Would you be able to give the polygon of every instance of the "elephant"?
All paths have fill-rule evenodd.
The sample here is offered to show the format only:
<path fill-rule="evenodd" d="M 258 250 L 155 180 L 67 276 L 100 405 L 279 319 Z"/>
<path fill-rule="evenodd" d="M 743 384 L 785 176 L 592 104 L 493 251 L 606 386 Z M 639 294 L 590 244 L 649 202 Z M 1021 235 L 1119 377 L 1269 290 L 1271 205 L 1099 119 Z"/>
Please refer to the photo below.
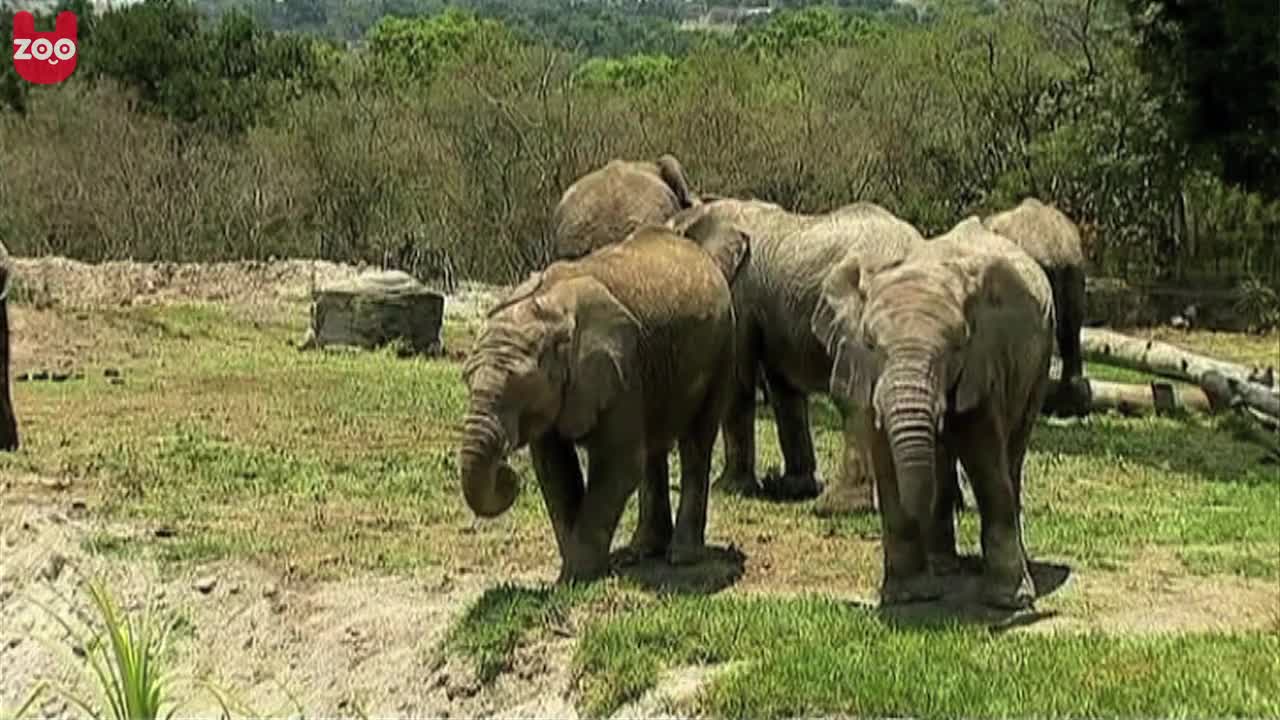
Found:
<path fill-rule="evenodd" d="M 620 241 L 644 224 L 660 225 L 679 210 L 700 204 L 700 199 L 691 189 L 681 164 L 672 154 L 664 154 L 654 162 L 615 159 L 581 177 L 565 190 L 553 213 L 554 243 L 554 259 L 575 259 L 603 246 Z"/>
<path fill-rule="evenodd" d="M 969 216 L 943 235 L 922 244 L 901 261 L 876 268 L 848 256 L 826 279 L 810 325 L 832 356 L 831 392 L 843 398 L 856 418 L 852 429 L 867 454 L 878 493 L 883 532 L 884 576 L 880 592 L 883 605 L 938 598 L 945 588 L 943 578 L 958 571 L 954 523 L 957 458 L 969 475 L 979 508 L 984 569 L 982 599 L 1002 609 L 1029 606 L 1035 597 L 1022 538 L 1021 499 L 1023 464 L 1027 444 L 1048 389 L 1055 323 L 1052 289 L 1042 268 L 1015 243 L 986 229 L 976 216 Z"/>
<path fill-rule="evenodd" d="M 8 299 L 15 273 L 14 264 L 4 245 L 0 243 L 0 385 L 0 451 L 16 451 L 20 446 L 19 431 L 13 402 L 10 379 L 11 353 L 10 326 L 8 308 Z"/>
<path fill-rule="evenodd" d="M 639 488 L 639 521 L 628 550 L 632 556 L 663 556 L 676 565 L 697 560 L 704 546 L 711 453 L 727 402 L 733 363 L 733 308 L 729 285 L 749 254 L 749 239 L 729 226 L 710 221 L 690 230 L 693 242 L 659 225 L 643 225 L 624 240 L 573 261 L 558 261 L 531 275 L 492 308 L 462 371 L 470 395 L 458 452 L 462 489 L 468 506 L 479 517 L 495 517 L 510 508 L 518 491 L 518 478 L 506 458 L 527 444 L 561 559 L 559 582 L 589 581 L 608 573 L 610 546 L 626 501 Z M 677 443 L 680 451 L 681 493 L 674 528 L 669 501 L 667 456 Z M 585 486 L 576 451 L 586 449 L 588 481 Z"/>
<path fill-rule="evenodd" d="M 856 202 L 822 214 L 794 213 L 763 199 L 717 199 L 677 213 L 666 224 L 679 231 L 708 217 L 717 217 L 749 235 L 751 247 L 749 258 L 731 286 L 738 325 L 736 339 L 737 376 L 724 427 L 725 469 L 715 484 L 716 489 L 732 493 L 755 494 L 767 489 L 770 495 L 796 499 L 818 497 L 820 512 L 872 508 L 871 486 L 857 448 L 846 446 L 838 481 L 824 485 L 818 476 L 808 413 L 808 394 L 828 391 L 831 360 L 827 350 L 809 328 L 809 317 L 818 301 L 823 281 L 842 258 L 855 258 L 860 262 L 886 262 L 900 257 L 925 239 L 914 227 L 874 203 Z M 755 387 L 762 377 L 775 415 L 778 437 L 786 465 L 776 487 L 763 488 L 755 473 Z"/>
<path fill-rule="evenodd" d="M 1056 341 L 1062 361 L 1061 378 L 1056 390 L 1051 391 L 1048 407 L 1055 415 L 1079 415 L 1087 412 L 1087 396 L 1079 384 L 1084 375 L 1080 336 L 1086 310 L 1085 260 L 1080 233 L 1074 222 L 1060 210 L 1033 197 L 1026 197 L 1016 207 L 982 218 L 984 226 L 1016 243 L 1042 267 L 1052 287 L 1057 321 Z"/>

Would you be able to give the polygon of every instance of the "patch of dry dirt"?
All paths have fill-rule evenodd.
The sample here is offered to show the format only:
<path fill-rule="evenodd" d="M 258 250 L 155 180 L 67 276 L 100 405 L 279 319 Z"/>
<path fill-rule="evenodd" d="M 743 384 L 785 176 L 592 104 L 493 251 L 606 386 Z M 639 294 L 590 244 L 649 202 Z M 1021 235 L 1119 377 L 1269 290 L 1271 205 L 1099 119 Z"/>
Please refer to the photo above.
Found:
<path fill-rule="evenodd" d="M 521 649 L 511 671 L 483 689 L 466 666 L 442 662 L 439 646 L 448 627 L 490 583 L 485 577 L 425 573 L 415 577 L 362 576 L 334 582 L 298 584 L 249 564 L 219 561 L 179 575 L 150 561 L 89 553 L 81 543 L 96 533 L 129 534 L 130 527 L 78 518 L 74 499 L 53 504 L 7 494 L 0 506 L 0 667 L 0 708 L 16 708 L 39 682 L 47 679 L 91 698 L 95 690 L 87 681 L 88 666 L 74 654 L 72 640 L 40 603 L 63 617 L 93 617 L 81 580 L 94 576 L 104 577 L 123 608 L 131 612 L 141 610 L 149 599 L 183 620 L 172 642 L 176 660 L 171 667 L 179 677 L 208 677 L 258 713 L 279 716 L 300 713 L 351 717 L 360 714 L 429 717 L 562 716 L 573 707 L 567 698 L 572 640 L 561 638 Z M 220 709 L 212 696 L 196 691 L 182 716 L 216 717 Z M 70 710 L 62 698 L 49 694 L 37 707 L 42 716 L 64 716 Z"/>

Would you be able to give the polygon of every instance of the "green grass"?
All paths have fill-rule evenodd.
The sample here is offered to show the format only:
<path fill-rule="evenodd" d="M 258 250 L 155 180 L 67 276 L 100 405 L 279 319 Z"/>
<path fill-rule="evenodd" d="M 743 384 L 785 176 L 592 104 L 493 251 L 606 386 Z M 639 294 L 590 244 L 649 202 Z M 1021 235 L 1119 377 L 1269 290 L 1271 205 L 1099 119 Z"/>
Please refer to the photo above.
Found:
<path fill-rule="evenodd" d="M 411 574 L 428 567 L 500 578 L 556 565 L 554 542 L 523 451 L 513 459 L 527 484 L 509 514 L 479 522 L 461 500 L 454 454 L 466 396 L 456 361 L 395 358 L 394 353 L 301 353 L 286 344 L 300 335 L 305 315 L 255 317 L 206 305 L 114 309 L 95 314 L 100 353 L 81 382 L 15 384 L 26 444 L 17 454 L 0 454 L 0 473 L 20 484 L 32 476 L 67 478 L 99 517 L 131 527 L 90 535 L 84 548 L 127 557 L 146 552 L 176 569 L 221 558 L 244 558 L 304 578 L 342 577 L 363 572 Z M 743 661 L 715 680 L 698 702 L 704 711 L 735 716 L 820 712 L 929 715 L 1184 715 L 1276 714 L 1276 639 L 1262 636 L 989 636 L 983 628 L 895 628 L 867 609 L 815 598 L 688 597 L 612 581 L 589 591 L 498 586 L 487 593 L 448 634 L 446 651 L 472 662 L 482 680 L 492 680 L 509 666 L 515 649 L 566 623 L 583 628 L 577 661 L 585 707 L 603 713 L 652 686 L 662 669 L 693 663 Z M 1215 419 L 1094 417 L 1081 421 L 1041 420 L 1033 437 L 1025 475 L 1026 539 L 1033 560 L 1058 563 L 1085 574 L 1172 573 L 1207 583 L 1224 574 L 1255 583 L 1280 579 L 1280 484 L 1258 448 L 1240 441 Z M 747 555 L 747 569 L 733 591 L 872 595 L 880 579 L 879 520 L 873 514 L 818 519 L 809 503 L 779 503 L 712 495 L 708 538 L 715 546 L 734 544 Z M 838 468 L 839 418 L 828 401 L 816 397 L 812 414 L 820 472 L 830 478 Z M 760 472 L 782 463 L 771 419 L 761 411 L 757 426 Z M 1088 616 L 1093 590 L 1042 600 L 1051 608 Z M 977 517 L 961 515 L 960 542 L 971 553 L 978 547 Z M 1090 365 L 1089 376 L 1141 382 L 1143 378 Z M 1241 354 L 1256 358 L 1268 341 L 1241 337 Z M 635 519 L 633 500 L 615 542 L 625 543 Z M 1226 338 L 1212 336 L 1214 355 L 1233 359 Z M 107 383 L 102 368 L 121 367 L 125 383 Z M 465 338 L 465 329 L 446 328 L 446 338 Z"/>
<path fill-rule="evenodd" d="M 489 682 L 507 668 L 513 651 L 532 632 L 566 621 L 569 608 L 599 593 L 601 585 L 552 586 L 532 589 L 505 583 L 486 592 L 450 630 L 444 645 L 445 652 L 465 657 L 471 661 L 481 682 Z"/>
<path fill-rule="evenodd" d="M 905 625 L 884 618 L 871 609 L 816 597 L 789 599 L 680 597 L 643 611 L 601 620 L 585 629 L 575 663 L 588 671 L 582 685 L 584 710 L 589 716 L 605 716 L 653 686 L 664 668 L 737 662 L 703 688 L 694 710 L 724 717 L 783 717 L 835 713 L 877 717 L 1035 717 L 1273 716 L 1280 711 L 1280 637 L 1265 634 L 1116 637 L 1093 634 L 1059 635 L 993 634 L 982 628 L 957 624 Z"/>

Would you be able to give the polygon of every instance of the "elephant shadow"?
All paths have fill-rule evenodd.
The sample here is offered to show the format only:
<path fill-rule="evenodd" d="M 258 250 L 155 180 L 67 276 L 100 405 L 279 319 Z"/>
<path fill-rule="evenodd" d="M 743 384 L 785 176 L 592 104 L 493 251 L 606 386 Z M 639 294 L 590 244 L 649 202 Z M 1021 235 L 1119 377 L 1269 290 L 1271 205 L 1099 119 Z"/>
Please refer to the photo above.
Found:
<path fill-rule="evenodd" d="M 876 608 L 883 623 L 905 629 L 926 629 L 951 625 L 956 623 L 985 626 L 994 633 L 1037 623 L 1056 616 L 1058 611 L 1044 611 L 1033 608 L 1018 610 L 999 609 L 983 604 L 979 598 L 981 582 L 981 558 L 975 555 L 962 555 L 961 559 L 962 573 L 951 577 L 948 592 L 940 600 Z M 1061 588 L 1071 576 L 1071 568 L 1067 565 L 1031 561 L 1028 567 L 1036 588 L 1036 601 L 1040 600 Z"/>
<path fill-rule="evenodd" d="M 745 572 L 745 554 L 731 543 L 727 546 L 706 545 L 701 556 L 696 562 L 683 565 L 674 565 L 660 557 L 633 560 L 626 558 L 623 550 L 612 553 L 611 563 L 617 576 L 633 581 L 642 587 L 659 595 L 682 594 L 714 594 L 735 584 Z"/>

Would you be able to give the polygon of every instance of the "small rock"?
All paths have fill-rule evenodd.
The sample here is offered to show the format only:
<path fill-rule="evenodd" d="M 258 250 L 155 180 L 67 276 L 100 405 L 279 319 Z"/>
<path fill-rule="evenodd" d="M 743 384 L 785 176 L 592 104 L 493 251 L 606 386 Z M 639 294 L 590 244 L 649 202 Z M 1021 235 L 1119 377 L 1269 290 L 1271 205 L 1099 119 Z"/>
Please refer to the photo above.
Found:
<path fill-rule="evenodd" d="M 117 368 L 109 367 L 105 368 L 103 373 L 105 378 L 117 378 L 121 377 L 121 371 Z"/>
<path fill-rule="evenodd" d="M 83 500 L 73 500 L 70 504 L 70 509 L 75 512 L 83 512 L 87 510 L 87 503 Z"/>
<path fill-rule="evenodd" d="M 71 373 L 62 371 L 52 372 L 50 378 L 53 382 L 63 382 L 71 378 Z"/>
<path fill-rule="evenodd" d="M 49 379 L 49 372 L 46 370 L 40 370 L 31 374 L 31 380 L 41 381 Z"/>
<path fill-rule="evenodd" d="M 41 569 L 40 573 L 43 578 L 50 582 L 57 580 L 68 561 L 62 554 L 54 552 L 50 555 L 45 564 Z"/>
<path fill-rule="evenodd" d="M 167 526 L 162 526 L 154 529 L 153 532 L 153 536 L 159 538 L 170 538 L 174 537 L 178 534 L 174 528 Z"/>
<path fill-rule="evenodd" d="M 193 584 L 193 588 L 203 594 L 208 594 L 213 591 L 217 584 L 217 579 L 211 575 L 197 579 Z"/>
<path fill-rule="evenodd" d="M 263 589 L 262 594 L 264 598 L 273 599 L 277 598 L 279 595 L 279 588 L 274 584 L 269 584 Z"/>
<path fill-rule="evenodd" d="M 114 385 L 123 385 L 126 381 L 121 377 L 112 377 L 108 379 L 109 384 Z"/>
<path fill-rule="evenodd" d="M 15 379 L 18 382 L 29 382 L 32 378 L 32 374 L 29 372 L 25 372 L 18 375 Z"/>
<path fill-rule="evenodd" d="M 228 593 L 231 595 L 237 595 L 241 592 L 241 588 L 239 584 L 234 584 L 228 588 Z"/>
<path fill-rule="evenodd" d="M 12 649 L 16 648 L 23 642 L 23 638 L 19 636 L 14 636 L 9 639 L 6 643 L 7 649 Z"/>

